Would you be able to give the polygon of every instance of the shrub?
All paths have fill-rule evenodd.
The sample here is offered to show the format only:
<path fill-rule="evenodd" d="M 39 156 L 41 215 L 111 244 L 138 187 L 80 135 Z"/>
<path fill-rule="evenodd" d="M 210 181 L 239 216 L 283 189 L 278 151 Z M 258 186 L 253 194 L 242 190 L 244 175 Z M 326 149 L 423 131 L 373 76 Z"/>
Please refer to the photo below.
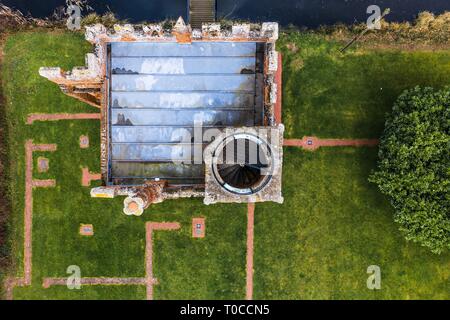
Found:
<path fill-rule="evenodd" d="M 421 88 L 417 87 L 403 93 L 396 102 L 391 113 L 388 117 L 380 145 L 378 171 L 371 175 L 370 180 L 377 184 L 382 193 L 388 195 L 395 210 L 395 220 L 399 225 L 407 240 L 411 240 L 429 248 L 433 253 L 440 253 L 450 248 L 450 88 L 439 91 L 429 88 Z"/>

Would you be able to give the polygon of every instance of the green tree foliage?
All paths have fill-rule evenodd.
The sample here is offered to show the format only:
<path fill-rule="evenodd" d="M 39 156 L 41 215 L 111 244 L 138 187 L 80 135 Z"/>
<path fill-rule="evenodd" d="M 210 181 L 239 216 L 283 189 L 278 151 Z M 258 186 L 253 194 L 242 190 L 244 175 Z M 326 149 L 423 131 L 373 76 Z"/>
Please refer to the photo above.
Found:
<path fill-rule="evenodd" d="M 423 88 L 418 87 L 406 91 L 399 97 L 387 119 L 384 133 L 380 145 L 378 171 L 371 175 L 370 180 L 377 184 L 382 193 L 388 195 L 395 210 L 395 220 L 399 225 L 407 240 L 411 240 L 431 249 L 435 253 L 442 253 L 450 248 L 450 88 L 437 91 L 431 88 Z"/>

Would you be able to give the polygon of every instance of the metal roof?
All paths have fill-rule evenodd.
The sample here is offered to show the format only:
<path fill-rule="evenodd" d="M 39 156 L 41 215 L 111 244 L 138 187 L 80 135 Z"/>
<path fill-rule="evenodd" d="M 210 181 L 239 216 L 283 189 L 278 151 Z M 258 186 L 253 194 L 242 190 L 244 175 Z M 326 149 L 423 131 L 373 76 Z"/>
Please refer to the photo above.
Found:
<path fill-rule="evenodd" d="M 232 127 L 261 125 L 263 114 L 262 100 L 263 74 L 263 51 L 260 44 L 253 42 L 194 42 L 190 44 L 143 42 L 112 42 L 110 49 L 110 98 L 109 113 L 110 137 L 109 180 L 114 184 L 139 184 L 148 179 L 161 178 L 180 184 L 202 183 L 204 176 L 204 165 L 182 164 L 178 162 L 191 159 L 193 143 L 187 139 L 192 136 L 194 121 L 201 119 L 204 127 Z"/>

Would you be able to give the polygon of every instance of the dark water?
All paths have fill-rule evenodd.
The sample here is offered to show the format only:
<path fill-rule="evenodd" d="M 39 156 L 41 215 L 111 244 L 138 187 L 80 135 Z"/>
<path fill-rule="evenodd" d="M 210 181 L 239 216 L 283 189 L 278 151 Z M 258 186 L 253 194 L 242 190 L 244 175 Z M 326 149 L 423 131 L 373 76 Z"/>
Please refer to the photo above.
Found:
<path fill-rule="evenodd" d="M 450 11 L 450 0 L 217 0 L 218 17 L 226 17 L 232 19 L 242 19 L 254 21 L 277 21 L 283 25 L 293 24 L 297 26 L 316 27 L 320 25 L 330 25 L 338 22 L 349 23 L 365 21 L 368 17 L 366 10 L 368 6 L 374 4 L 378 5 L 383 9 L 387 7 L 391 8 L 391 13 L 386 20 L 393 21 L 412 21 L 419 12 L 427 10 L 436 13 L 441 13 L 445 11 Z M 117 14 L 122 19 L 127 19 L 131 22 L 148 21 L 158 21 L 168 18 L 176 18 L 181 15 L 186 19 L 187 13 L 187 0 L 102 0 L 92 1 L 90 3 L 97 13 L 103 13 L 109 9 Z M 4 4 L 18 9 L 25 13 L 30 13 L 36 17 L 43 17 L 50 16 L 55 8 L 65 4 L 65 0 L 0 0 Z"/>

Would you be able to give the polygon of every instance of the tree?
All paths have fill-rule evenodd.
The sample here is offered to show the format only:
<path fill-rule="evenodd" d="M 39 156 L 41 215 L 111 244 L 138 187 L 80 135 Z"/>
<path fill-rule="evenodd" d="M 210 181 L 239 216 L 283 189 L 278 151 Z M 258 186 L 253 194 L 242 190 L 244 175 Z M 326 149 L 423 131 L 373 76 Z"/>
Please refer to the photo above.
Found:
<path fill-rule="evenodd" d="M 442 253 L 450 248 L 450 88 L 437 91 L 431 88 L 423 88 L 417 87 L 403 93 L 398 99 L 393 108 L 392 112 L 388 117 L 380 144 L 378 169 L 370 176 L 369 180 L 377 184 L 382 193 L 387 195 L 395 210 L 394 219 L 407 240 L 419 243 L 435 253 Z"/>

